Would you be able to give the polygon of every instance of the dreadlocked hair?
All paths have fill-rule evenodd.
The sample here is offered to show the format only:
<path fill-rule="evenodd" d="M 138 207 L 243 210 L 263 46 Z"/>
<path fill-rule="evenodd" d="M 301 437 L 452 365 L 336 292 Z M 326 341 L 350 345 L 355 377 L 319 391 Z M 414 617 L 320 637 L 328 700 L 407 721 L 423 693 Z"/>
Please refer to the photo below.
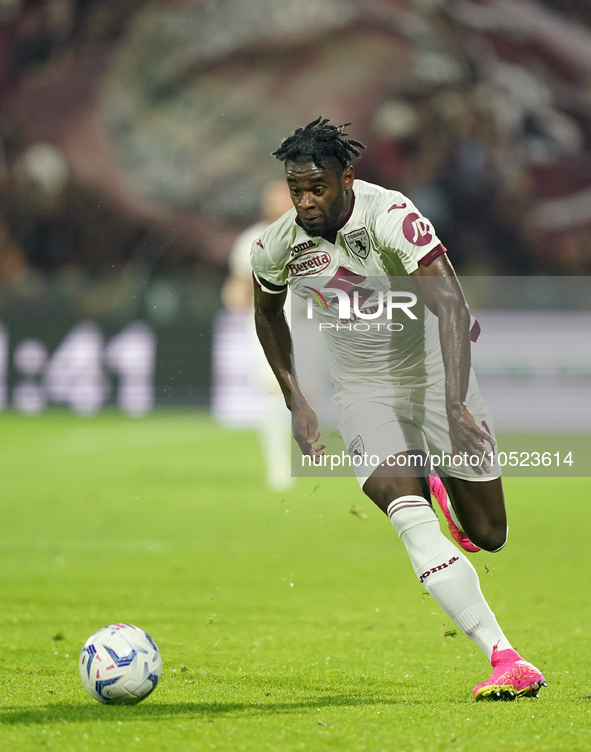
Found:
<path fill-rule="evenodd" d="M 306 126 L 297 128 L 292 135 L 283 140 L 280 147 L 271 155 L 284 162 L 293 162 L 300 164 L 313 163 L 322 168 L 340 166 L 343 170 L 347 168 L 353 158 L 359 157 L 365 146 L 357 140 L 344 138 L 348 135 L 345 130 L 351 123 L 336 126 L 321 116 Z"/>

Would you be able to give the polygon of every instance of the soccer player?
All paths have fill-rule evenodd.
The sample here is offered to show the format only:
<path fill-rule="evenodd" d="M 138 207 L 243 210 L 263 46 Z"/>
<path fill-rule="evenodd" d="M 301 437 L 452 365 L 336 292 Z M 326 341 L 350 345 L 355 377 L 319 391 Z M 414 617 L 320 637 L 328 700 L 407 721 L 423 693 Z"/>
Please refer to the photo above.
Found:
<path fill-rule="evenodd" d="M 293 293 L 307 300 L 311 288 L 327 303 L 318 313 L 328 344 L 340 430 L 351 457 L 365 460 L 353 466 L 364 493 L 388 516 L 405 546 L 416 576 L 445 612 L 485 654 L 494 668 L 491 676 L 473 689 L 474 699 L 513 699 L 517 696 L 535 696 L 545 683 L 542 673 L 518 655 L 505 636 L 481 592 L 476 571 L 466 557 L 442 533 L 430 500 L 428 455 L 449 456 L 441 477 L 432 480 L 432 489 L 459 544 L 469 550 L 499 551 L 506 543 L 507 526 L 500 470 L 496 458 L 492 419 L 479 391 L 470 363 L 471 318 L 453 267 L 429 222 L 403 194 L 355 179 L 352 159 L 359 156 L 364 145 L 347 137 L 346 129 L 320 117 L 287 137 L 273 155 L 283 162 L 294 207 L 270 226 L 252 245 L 256 330 L 292 415 L 293 435 L 304 454 L 321 463 L 324 445 L 319 443 L 318 418 L 300 390 L 292 361 L 291 336 L 283 311 L 288 284 Z M 347 298 L 352 302 L 354 314 L 343 319 Z M 366 457 L 378 458 L 378 467 L 368 467 Z"/>

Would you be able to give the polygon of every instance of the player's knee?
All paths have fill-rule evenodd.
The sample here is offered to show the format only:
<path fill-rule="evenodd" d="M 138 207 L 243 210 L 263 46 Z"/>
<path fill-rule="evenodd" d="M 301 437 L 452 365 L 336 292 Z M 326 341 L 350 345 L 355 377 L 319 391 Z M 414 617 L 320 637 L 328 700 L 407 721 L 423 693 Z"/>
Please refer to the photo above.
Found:
<path fill-rule="evenodd" d="M 479 536 L 480 540 L 474 540 L 472 541 L 482 549 L 488 552 L 493 553 L 500 551 L 506 544 L 508 531 L 506 525 L 500 526 L 491 526 Z"/>
<path fill-rule="evenodd" d="M 376 483 L 370 478 L 363 487 L 364 492 L 380 509 L 386 513 L 388 505 L 397 495 L 395 491 L 386 485 Z"/>
<path fill-rule="evenodd" d="M 402 478 L 376 477 L 371 476 L 363 486 L 363 492 L 383 511 L 387 514 L 388 505 L 394 500 L 402 496 L 422 496 L 427 499 L 423 490 L 416 478 Z"/>

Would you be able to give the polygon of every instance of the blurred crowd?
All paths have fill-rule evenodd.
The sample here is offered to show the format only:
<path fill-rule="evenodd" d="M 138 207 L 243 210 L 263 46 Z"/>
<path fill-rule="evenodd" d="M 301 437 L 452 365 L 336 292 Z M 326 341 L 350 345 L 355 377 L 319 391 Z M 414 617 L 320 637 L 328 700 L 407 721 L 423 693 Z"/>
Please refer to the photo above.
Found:
<path fill-rule="evenodd" d="M 17 88 L 23 76 L 40 66 L 47 64 L 64 54 L 78 54 L 86 46 L 115 40 L 125 32 L 127 22 L 147 0 L 1 0 L 0 5 L 0 108 Z"/>
<path fill-rule="evenodd" d="M 536 190 L 528 152 L 537 148 L 536 140 L 545 136 L 532 130 L 527 120 L 522 121 L 512 140 L 500 126 L 491 108 L 491 92 L 487 86 L 475 82 L 437 93 L 417 93 L 383 104 L 376 112 L 374 122 L 376 137 L 370 143 L 360 174 L 372 181 L 402 191 L 430 218 L 444 244 L 450 249 L 456 269 L 466 275 L 490 274 L 509 275 L 585 273 L 583 259 L 568 259 L 555 248 L 551 250 L 544 246 L 547 239 L 536 222 Z"/>
<path fill-rule="evenodd" d="M 52 67 L 84 53 L 85 49 L 112 44 L 124 33 L 126 22 L 144 2 L 138 0 L 2 0 L 0 8 L 0 278 L 35 293 L 44 280 L 58 275 L 65 281 L 82 284 L 86 278 L 103 278 L 119 274 L 146 238 L 148 227 L 121 212 L 100 193 L 80 181 L 60 148 L 56 145 L 36 138 L 34 133 L 11 112 L 11 102 L 28 81 L 40 75 L 51 75 Z"/>
<path fill-rule="evenodd" d="M 590 275 L 591 271 L 591 62 L 577 53 L 576 44 L 591 45 L 591 5 L 585 0 L 524 0 L 512 4 L 501 0 L 325 0 L 324 9 L 337 2 L 350 9 L 353 28 L 362 12 L 370 8 L 375 17 L 395 9 L 401 32 L 392 34 L 393 45 L 403 44 L 414 75 L 392 76 L 391 86 L 364 111 L 353 105 L 351 133 L 369 147 L 358 165 L 358 176 L 405 192 L 433 222 L 458 271 L 464 274 L 535 275 Z M 202 270 L 205 235 L 196 230 L 180 239 L 145 212 L 132 212 L 105 189 L 86 181 L 66 150 L 14 114 L 12 104 L 29 81 L 58 74 L 65 60 L 79 60 L 96 48 L 115 56 L 149 5 L 143 0 L 0 0 L 0 281 L 51 277 L 71 281 L 112 279 L 130 269 L 185 275 Z M 206 0 L 156 0 L 149 8 L 165 7 L 168 14 L 186 11 L 185 6 L 228 14 L 229 3 Z M 253 221 L 257 195 L 225 223 L 234 235 Z M 232 248 L 228 242 L 212 262 L 222 271 Z M 223 201 L 244 201 L 244 192 L 225 191 Z M 199 196 L 182 209 L 200 216 Z M 202 72 L 192 63 L 186 63 L 187 76 L 198 78 Z M 207 174 L 202 172 L 196 180 L 207 197 Z M 264 145 L 276 143 L 276 127 Z M 166 103 L 159 91 L 159 114 Z M 267 0 L 248 0 L 254 8 Z M 266 174 L 259 177 L 261 187 L 269 180 Z M 219 226 L 224 225 L 224 211 L 220 211 Z"/>
<path fill-rule="evenodd" d="M 77 316 L 86 317 L 146 315 L 150 318 L 168 320 L 170 311 L 179 311 L 179 291 L 172 288 L 163 296 L 156 282 L 160 276 L 180 275 L 198 268 L 197 248 L 173 235 L 163 227 L 124 209 L 99 190 L 77 179 L 63 153 L 49 142 L 22 143 L 13 133 L 5 133 L 1 145 L 3 158 L 0 167 L 0 281 L 5 283 L 0 300 L 12 308 L 28 305 L 30 300 L 49 302 L 48 295 L 66 300 Z M 200 285 L 191 296 L 191 308 L 198 311 L 215 305 L 215 296 L 204 296 Z M 202 281 L 207 288 L 207 273 Z"/>

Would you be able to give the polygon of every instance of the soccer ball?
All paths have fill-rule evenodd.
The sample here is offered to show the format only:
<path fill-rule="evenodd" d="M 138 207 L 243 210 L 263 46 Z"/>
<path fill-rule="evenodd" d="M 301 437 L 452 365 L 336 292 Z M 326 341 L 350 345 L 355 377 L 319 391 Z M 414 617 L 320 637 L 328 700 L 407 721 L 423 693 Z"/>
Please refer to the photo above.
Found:
<path fill-rule="evenodd" d="M 80 676 L 84 686 L 91 696 L 106 704 L 134 704 L 148 696 L 156 687 L 162 671 L 162 661 L 160 652 L 148 633 L 132 625 L 119 623 L 104 627 L 92 635 L 86 642 L 80 654 L 79 665 Z"/>

